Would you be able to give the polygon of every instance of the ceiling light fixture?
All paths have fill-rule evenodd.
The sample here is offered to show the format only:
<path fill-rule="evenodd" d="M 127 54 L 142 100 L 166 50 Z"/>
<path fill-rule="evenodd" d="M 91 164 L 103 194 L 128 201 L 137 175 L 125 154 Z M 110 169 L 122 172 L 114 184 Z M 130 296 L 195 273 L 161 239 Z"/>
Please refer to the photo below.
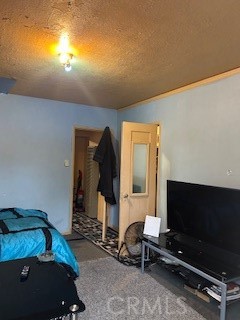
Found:
<path fill-rule="evenodd" d="M 61 63 L 64 67 L 65 71 L 70 71 L 71 69 L 71 62 L 73 58 L 73 54 L 69 52 L 70 49 L 68 36 L 67 35 L 63 35 L 60 39 L 59 50 L 59 58 Z"/>
<path fill-rule="evenodd" d="M 61 53 L 60 52 L 59 57 L 61 63 L 64 67 L 65 71 L 70 71 L 71 69 L 71 61 L 73 57 L 74 56 L 70 53 Z"/>

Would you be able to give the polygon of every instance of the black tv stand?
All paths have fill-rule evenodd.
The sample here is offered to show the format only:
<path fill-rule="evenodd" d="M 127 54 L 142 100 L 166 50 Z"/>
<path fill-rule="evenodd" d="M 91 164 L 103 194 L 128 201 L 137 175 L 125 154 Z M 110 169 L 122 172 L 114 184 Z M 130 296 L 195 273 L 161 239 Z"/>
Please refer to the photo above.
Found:
<path fill-rule="evenodd" d="M 165 235 L 167 237 L 171 238 L 177 235 L 177 232 L 170 230 L 166 232 Z"/>
<path fill-rule="evenodd" d="M 216 248 L 216 253 L 219 258 L 218 261 L 216 256 L 210 257 L 206 250 L 204 253 L 205 244 L 200 244 L 201 252 L 199 258 L 199 252 L 198 247 L 190 247 L 176 239 L 176 236 L 170 237 L 167 232 L 166 234 L 162 234 L 158 237 L 153 237 L 145 235 L 144 236 L 142 243 L 141 271 L 144 272 L 145 263 L 149 258 L 149 251 L 152 250 L 167 258 L 173 260 L 182 266 L 207 280 L 221 288 L 220 316 L 220 320 L 225 320 L 226 312 L 226 306 L 227 284 L 229 282 L 235 281 L 240 279 L 240 271 L 239 267 L 233 269 L 231 266 L 224 263 L 219 255 L 218 248 Z M 215 268 L 212 266 L 218 266 Z"/>

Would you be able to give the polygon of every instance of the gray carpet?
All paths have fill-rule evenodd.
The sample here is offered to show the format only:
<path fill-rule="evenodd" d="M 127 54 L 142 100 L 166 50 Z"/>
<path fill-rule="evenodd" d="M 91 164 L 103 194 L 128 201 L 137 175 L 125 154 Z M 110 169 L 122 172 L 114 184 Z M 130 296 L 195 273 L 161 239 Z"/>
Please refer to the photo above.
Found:
<path fill-rule="evenodd" d="M 83 261 L 89 260 L 93 260 L 101 258 L 109 257 L 109 254 L 105 251 L 101 249 L 91 242 L 91 241 L 84 239 L 85 240 L 75 241 L 70 241 L 68 242 L 74 253 L 76 258 L 80 264 L 80 266 L 82 265 Z"/>
<path fill-rule="evenodd" d="M 80 277 L 75 281 L 78 289 L 79 297 L 86 305 L 86 310 L 78 316 L 82 320 L 118 320 L 122 319 L 155 320 L 159 319 L 164 320 L 168 319 L 175 320 L 188 320 L 192 319 L 201 320 L 206 319 L 185 303 L 185 298 L 174 294 L 159 283 L 146 273 L 141 274 L 140 270 L 135 267 L 126 266 L 118 262 L 112 257 L 108 257 L 90 261 L 85 261 L 80 263 Z"/>

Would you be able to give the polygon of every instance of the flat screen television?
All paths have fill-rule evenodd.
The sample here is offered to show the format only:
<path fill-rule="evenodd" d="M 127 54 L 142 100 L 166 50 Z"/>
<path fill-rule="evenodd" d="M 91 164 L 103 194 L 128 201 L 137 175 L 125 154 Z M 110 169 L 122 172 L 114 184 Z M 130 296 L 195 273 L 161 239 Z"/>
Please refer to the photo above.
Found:
<path fill-rule="evenodd" d="M 240 190 L 228 188 L 204 185 L 168 180 L 167 183 L 167 221 L 168 227 L 171 231 L 189 236 L 194 239 L 205 242 L 236 254 L 240 255 Z"/>

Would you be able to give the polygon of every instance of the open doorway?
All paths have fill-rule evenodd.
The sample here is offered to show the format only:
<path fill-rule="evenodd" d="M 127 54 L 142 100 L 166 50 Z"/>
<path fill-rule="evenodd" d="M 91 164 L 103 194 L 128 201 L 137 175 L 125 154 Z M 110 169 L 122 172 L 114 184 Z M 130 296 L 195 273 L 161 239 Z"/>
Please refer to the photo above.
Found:
<path fill-rule="evenodd" d="M 73 163 L 73 186 L 72 184 L 73 195 L 72 199 L 73 205 L 73 214 L 76 209 L 80 212 L 84 212 L 87 216 L 101 220 L 101 199 L 98 194 L 97 190 L 97 186 L 99 177 L 99 171 L 97 162 L 93 161 L 93 157 L 97 146 L 102 136 L 103 130 L 99 129 L 81 128 L 76 127 L 74 129 L 73 146 L 74 144 Z"/>
<path fill-rule="evenodd" d="M 103 135 L 104 129 L 93 129 L 89 128 L 75 127 L 73 135 L 73 158 L 72 199 L 72 234 L 77 232 L 87 239 L 98 245 L 107 252 L 115 255 L 117 250 L 118 240 L 118 232 L 111 227 L 110 219 L 110 215 L 107 214 L 107 207 L 104 197 L 97 190 L 99 179 L 99 163 L 93 160 L 93 158 L 97 147 Z"/>

